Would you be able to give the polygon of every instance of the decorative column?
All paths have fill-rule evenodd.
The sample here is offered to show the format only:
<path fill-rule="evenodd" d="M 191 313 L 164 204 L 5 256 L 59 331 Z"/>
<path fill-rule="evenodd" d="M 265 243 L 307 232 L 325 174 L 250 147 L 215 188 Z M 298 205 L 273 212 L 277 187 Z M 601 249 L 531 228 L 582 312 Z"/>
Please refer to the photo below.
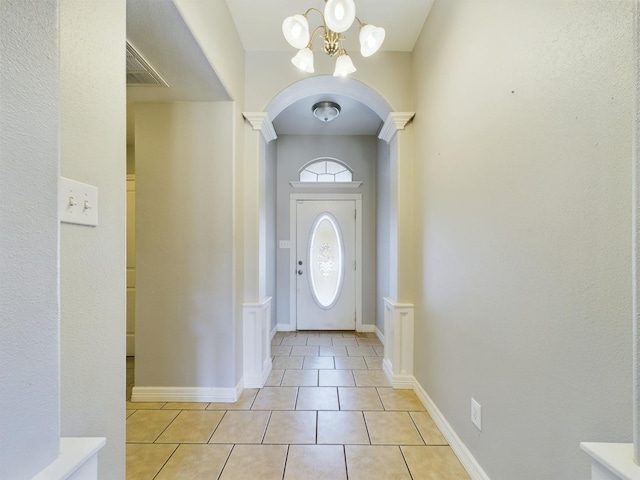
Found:
<path fill-rule="evenodd" d="M 244 224 L 244 292 L 243 315 L 243 383 L 245 388 L 262 388 L 272 368 L 270 349 L 270 339 L 271 297 L 266 297 L 266 226 L 265 203 L 265 166 L 266 144 L 278 137 L 267 112 L 244 112 L 243 116 L 251 126 L 251 130 L 246 130 L 245 141 Z"/>
<path fill-rule="evenodd" d="M 413 388 L 413 338 L 414 334 L 413 299 L 413 237 L 412 233 L 413 223 L 413 149 L 412 132 L 405 127 L 414 116 L 415 112 L 390 112 L 379 134 L 379 138 L 390 144 L 390 274 L 389 297 L 384 299 L 385 311 L 384 325 L 385 331 L 385 354 L 383 364 L 383 370 L 394 388 Z"/>

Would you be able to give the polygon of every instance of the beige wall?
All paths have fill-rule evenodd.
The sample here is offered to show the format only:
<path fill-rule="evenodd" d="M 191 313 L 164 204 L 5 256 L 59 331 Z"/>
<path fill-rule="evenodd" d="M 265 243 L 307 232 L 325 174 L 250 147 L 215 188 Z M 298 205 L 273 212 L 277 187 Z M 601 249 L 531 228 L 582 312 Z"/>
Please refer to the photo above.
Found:
<path fill-rule="evenodd" d="M 234 102 L 141 104 L 136 105 L 136 243 L 137 247 L 136 326 L 136 387 L 236 387 L 238 366 L 234 364 L 234 348 L 233 255 L 234 251 L 233 222 Z"/>
<path fill-rule="evenodd" d="M 588 478 L 589 460 L 579 449 L 579 441 L 629 442 L 631 438 L 631 226 L 631 2 L 437 0 L 414 53 L 413 63 L 416 105 L 415 132 L 416 343 L 415 375 L 492 480 Z M 480 434 L 470 422 L 470 397 L 475 397 L 483 407 L 483 430 Z"/>

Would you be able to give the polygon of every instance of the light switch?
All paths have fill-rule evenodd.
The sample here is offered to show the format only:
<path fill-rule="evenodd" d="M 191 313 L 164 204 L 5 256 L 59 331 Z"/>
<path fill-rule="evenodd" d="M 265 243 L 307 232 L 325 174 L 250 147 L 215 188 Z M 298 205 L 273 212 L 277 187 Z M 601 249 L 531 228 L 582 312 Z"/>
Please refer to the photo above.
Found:
<path fill-rule="evenodd" d="M 94 186 L 86 184 L 73 180 L 64 177 L 60 177 L 59 188 L 58 192 L 59 196 L 58 201 L 60 218 L 60 222 L 92 226 L 98 226 L 98 188 Z"/>
<path fill-rule="evenodd" d="M 290 247 L 290 241 L 288 240 L 280 240 L 279 243 L 279 248 L 282 249 L 289 249 Z"/>

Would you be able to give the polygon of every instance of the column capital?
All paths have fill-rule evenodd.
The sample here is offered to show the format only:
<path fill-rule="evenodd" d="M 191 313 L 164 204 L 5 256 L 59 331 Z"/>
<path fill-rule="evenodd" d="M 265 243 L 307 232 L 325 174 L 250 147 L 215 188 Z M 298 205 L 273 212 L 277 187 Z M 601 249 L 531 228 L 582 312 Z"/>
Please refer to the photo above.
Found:
<path fill-rule="evenodd" d="M 243 112 L 243 116 L 251 125 L 254 130 L 260 131 L 267 144 L 278 137 L 276 133 L 269 115 L 267 112 Z"/>
<path fill-rule="evenodd" d="M 390 112 L 385 121 L 378 137 L 380 139 L 388 143 L 390 143 L 398 130 L 403 130 L 410 120 L 415 116 L 415 112 Z"/>

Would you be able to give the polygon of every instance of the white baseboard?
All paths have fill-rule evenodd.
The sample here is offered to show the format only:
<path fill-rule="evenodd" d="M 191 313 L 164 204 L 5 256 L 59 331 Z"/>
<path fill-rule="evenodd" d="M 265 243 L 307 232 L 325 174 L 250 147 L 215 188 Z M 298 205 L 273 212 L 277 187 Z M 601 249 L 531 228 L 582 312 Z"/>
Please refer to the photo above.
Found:
<path fill-rule="evenodd" d="M 135 356 L 135 333 L 127 333 L 126 338 L 126 356 Z"/>
<path fill-rule="evenodd" d="M 243 389 L 244 380 L 241 380 L 235 388 L 182 387 L 142 387 L 134 386 L 132 393 L 131 400 L 133 403 L 138 402 L 209 402 L 232 403 L 237 401 Z"/>
<path fill-rule="evenodd" d="M 413 378 L 413 387 L 414 391 L 425 407 L 467 472 L 470 476 L 472 480 L 491 480 L 453 429 L 444 416 L 417 380 Z"/>
<path fill-rule="evenodd" d="M 385 338 L 384 334 L 380 331 L 378 327 L 376 325 L 375 330 L 376 335 L 384 347 L 385 343 Z"/>
<path fill-rule="evenodd" d="M 273 339 L 278 330 L 278 325 L 275 325 L 271 331 L 270 336 L 270 340 L 274 340 Z"/>
<path fill-rule="evenodd" d="M 277 324 L 277 331 L 286 332 L 296 331 L 288 324 Z"/>
<path fill-rule="evenodd" d="M 383 361 L 383 370 L 392 387 L 395 389 L 413 389 L 415 380 L 412 375 L 404 375 L 394 374 L 393 371 L 392 366 L 389 360 L 386 357 Z"/>
<path fill-rule="evenodd" d="M 367 324 L 362 324 L 358 330 L 357 329 L 358 332 L 369 333 L 374 333 L 376 329 L 376 327 L 375 325 Z"/>

